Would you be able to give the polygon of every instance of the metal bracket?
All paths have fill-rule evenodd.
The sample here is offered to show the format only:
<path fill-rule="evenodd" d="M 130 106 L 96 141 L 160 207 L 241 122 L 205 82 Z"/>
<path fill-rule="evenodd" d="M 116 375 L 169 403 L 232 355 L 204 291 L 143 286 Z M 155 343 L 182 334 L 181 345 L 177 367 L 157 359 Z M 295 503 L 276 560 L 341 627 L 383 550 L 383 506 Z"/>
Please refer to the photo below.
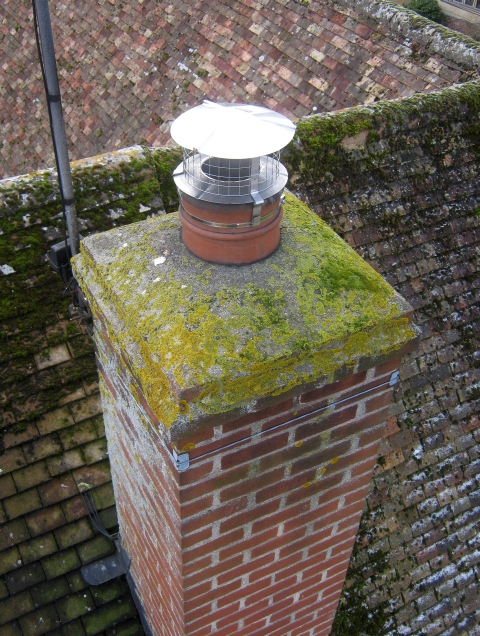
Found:
<path fill-rule="evenodd" d="M 264 200 L 258 192 L 251 192 L 251 195 L 254 201 L 254 205 L 253 207 L 251 225 L 256 226 L 260 224 L 261 220 L 261 212 L 263 204 L 264 204 Z"/>
<path fill-rule="evenodd" d="M 180 471 L 184 471 L 188 469 L 190 464 L 190 459 L 188 453 L 183 453 L 177 454 L 175 450 L 172 450 L 172 454 L 173 458 L 176 468 Z"/>
<path fill-rule="evenodd" d="M 89 585 L 99 585 L 112 580 L 128 572 L 130 565 L 130 559 L 125 551 L 121 546 L 118 539 L 114 541 L 116 549 L 115 553 L 109 556 L 103 558 L 81 567 L 80 571 L 83 578 Z"/>
<path fill-rule="evenodd" d="M 400 379 L 400 374 L 398 370 L 396 371 L 395 371 L 391 374 L 389 382 L 389 386 L 391 387 L 398 383 Z"/>

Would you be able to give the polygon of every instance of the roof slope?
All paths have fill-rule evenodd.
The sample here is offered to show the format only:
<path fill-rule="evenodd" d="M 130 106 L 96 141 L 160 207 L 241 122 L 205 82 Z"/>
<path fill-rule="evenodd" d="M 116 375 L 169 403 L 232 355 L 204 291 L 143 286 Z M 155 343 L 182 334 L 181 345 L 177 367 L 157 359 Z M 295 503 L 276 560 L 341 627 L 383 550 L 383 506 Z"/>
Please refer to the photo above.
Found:
<path fill-rule="evenodd" d="M 151 145 L 163 145 L 169 141 L 169 122 L 184 110 L 204 99 L 260 103 L 292 118 L 387 99 L 403 97 L 463 81 L 475 73 L 435 52 L 433 48 L 366 16 L 363 2 L 349 2 L 350 7 L 326 1 L 271 0 L 262 3 L 249 0 L 217 0 L 167 3 L 149 0 L 139 3 L 117 3 L 89 0 L 83 3 L 52 3 L 51 10 L 63 101 L 72 158 L 77 159 L 129 146 L 144 139 Z M 5 17 L 0 32 L 1 65 L 0 116 L 4 135 L 0 178 L 54 165 L 48 122 L 33 32 L 30 3 L 4 2 Z M 350 8 L 359 4 L 361 14 Z"/>
<path fill-rule="evenodd" d="M 12 272 L 0 278 L 0 636 L 39 636 L 47 632 L 50 636 L 135 636 L 143 633 L 124 577 L 98 587 L 89 587 L 80 576 L 80 567 L 114 552 L 114 544 L 97 532 L 88 517 L 80 492 L 91 490 L 103 524 L 112 533 L 117 524 L 92 340 L 69 310 L 69 295 L 64 293 L 61 278 L 52 272 L 44 257 L 49 245 L 62 239 L 62 226 L 55 175 L 46 174 L 0 184 L 0 264 L 8 263 Z M 118 224 L 142 219 L 161 205 L 159 194 L 168 202 L 168 193 L 162 192 L 151 167 L 137 148 L 92 166 L 87 162 L 73 170 L 82 231 L 97 231 Z M 179 157 L 172 151 L 160 156 L 169 177 Z M 133 162 L 126 169 L 121 160 Z M 133 199 L 122 192 L 135 192 Z M 104 196 L 105 208 L 98 204 Z"/>

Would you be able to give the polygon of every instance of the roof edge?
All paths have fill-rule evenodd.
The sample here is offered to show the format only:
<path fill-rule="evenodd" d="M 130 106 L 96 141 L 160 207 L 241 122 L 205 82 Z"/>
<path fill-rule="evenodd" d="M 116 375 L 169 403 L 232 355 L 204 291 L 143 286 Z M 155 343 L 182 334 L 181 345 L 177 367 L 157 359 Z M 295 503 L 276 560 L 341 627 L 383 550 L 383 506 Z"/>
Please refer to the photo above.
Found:
<path fill-rule="evenodd" d="M 411 38 L 450 60 L 463 65 L 480 70 L 480 43 L 469 37 L 439 24 L 435 23 L 400 5 L 390 0 L 336 0 L 339 5 L 355 10 L 362 16 L 371 18 L 395 31 L 402 33 L 406 37 Z"/>

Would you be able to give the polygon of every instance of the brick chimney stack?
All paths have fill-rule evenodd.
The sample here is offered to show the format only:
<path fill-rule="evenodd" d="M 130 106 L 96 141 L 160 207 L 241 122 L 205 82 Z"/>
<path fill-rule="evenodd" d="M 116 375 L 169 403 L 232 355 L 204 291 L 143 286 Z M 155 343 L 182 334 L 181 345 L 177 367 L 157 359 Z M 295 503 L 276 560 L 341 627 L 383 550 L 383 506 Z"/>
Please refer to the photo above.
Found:
<path fill-rule="evenodd" d="M 280 248 L 266 260 L 250 265 L 232 267 L 207 263 L 190 254 L 180 239 L 179 219 L 171 214 L 83 239 L 82 254 L 74 259 L 74 269 L 94 313 L 103 404 L 122 543 L 131 560 L 129 578 L 136 591 L 148 629 L 156 636 L 329 634 L 335 613 L 382 436 L 401 356 L 415 347 L 415 329 L 410 323 L 411 307 L 324 223 L 293 196 L 286 195 Z"/>

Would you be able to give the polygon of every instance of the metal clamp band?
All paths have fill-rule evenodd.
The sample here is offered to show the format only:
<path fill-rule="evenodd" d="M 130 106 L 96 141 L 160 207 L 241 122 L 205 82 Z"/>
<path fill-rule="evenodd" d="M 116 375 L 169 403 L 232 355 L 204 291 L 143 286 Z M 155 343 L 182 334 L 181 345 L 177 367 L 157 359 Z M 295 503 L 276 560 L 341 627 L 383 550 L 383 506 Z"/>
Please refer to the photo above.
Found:
<path fill-rule="evenodd" d="M 251 227 L 260 224 L 252 220 L 248 222 L 236 223 L 220 223 L 206 220 L 198 217 L 194 215 L 187 211 L 180 202 L 180 210 L 184 213 L 189 217 L 200 223 L 211 227 L 226 228 L 232 228 Z M 273 217 L 277 212 L 281 206 L 283 202 L 281 198 L 280 202 L 275 209 L 266 215 L 261 217 L 261 223 Z"/>

